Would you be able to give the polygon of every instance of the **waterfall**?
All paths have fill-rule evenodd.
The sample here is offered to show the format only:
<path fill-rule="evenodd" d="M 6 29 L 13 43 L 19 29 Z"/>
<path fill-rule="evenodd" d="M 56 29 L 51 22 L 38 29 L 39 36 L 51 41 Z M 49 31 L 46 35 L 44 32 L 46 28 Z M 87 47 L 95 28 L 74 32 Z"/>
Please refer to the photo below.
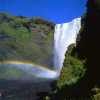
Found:
<path fill-rule="evenodd" d="M 53 79 L 57 79 L 59 77 L 61 70 L 63 66 L 63 63 L 65 58 L 65 54 L 69 45 L 73 43 L 75 43 L 77 34 L 78 34 L 79 30 L 81 26 L 81 18 L 77 18 L 71 21 L 71 22 L 60 24 L 56 24 L 55 28 L 54 37 L 54 51 L 53 49 L 54 57 L 53 56 L 54 64 L 54 70 L 52 70 L 48 68 L 46 68 L 40 65 L 36 65 L 32 63 L 29 63 L 17 61 L 18 62 L 12 61 L 8 62 L 6 61 L 2 63 L 0 63 L 0 68 L 3 69 L 5 73 L 2 74 L 5 76 L 5 80 L 7 77 L 9 80 L 10 76 L 12 79 L 16 78 L 20 79 L 21 80 L 25 80 L 29 79 L 31 80 L 35 78 L 42 78 Z M 9 72 L 10 72 L 12 71 L 10 70 L 15 70 L 15 72 L 19 71 L 23 71 L 21 73 L 21 77 L 19 78 L 19 76 L 14 76 L 11 72 L 9 75 L 9 76 L 6 74 Z M 2 68 L 5 68 L 6 65 L 6 69 L 4 69 Z M 4 66 L 4 67 L 1 66 L 5 65 Z M 7 73 L 6 72 L 7 70 Z"/>
<path fill-rule="evenodd" d="M 81 18 L 77 18 L 75 19 L 70 22 L 62 24 L 58 24 L 55 26 L 54 41 L 54 62 L 55 70 L 59 72 L 60 75 L 61 68 L 62 70 L 64 60 L 65 58 L 65 54 L 69 45 L 76 42 L 76 37 L 80 29 L 81 25 Z"/>

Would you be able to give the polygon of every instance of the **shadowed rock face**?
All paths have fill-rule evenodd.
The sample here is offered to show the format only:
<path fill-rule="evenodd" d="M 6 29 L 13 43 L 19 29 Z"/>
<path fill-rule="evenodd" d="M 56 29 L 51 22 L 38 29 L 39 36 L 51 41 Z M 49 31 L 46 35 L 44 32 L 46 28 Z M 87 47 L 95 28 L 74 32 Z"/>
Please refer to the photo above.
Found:
<path fill-rule="evenodd" d="M 79 82 L 78 86 L 82 92 L 79 92 L 83 94 L 89 92 L 95 85 L 96 83 L 97 85 L 100 79 L 100 69 L 99 71 L 100 64 L 100 60 L 99 62 L 100 56 L 100 44 L 99 46 L 100 40 L 100 1 L 98 0 L 88 0 L 87 7 L 87 11 L 82 21 L 83 21 L 84 24 L 81 31 L 80 32 L 79 37 L 81 37 L 77 39 L 77 50 L 79 57 L 79 58 L 83 59 L 85 58 L 87 59 L 86 62 L 85 66 L 87 67 L 87 70 L 85 75 L 83 79 Z"/>

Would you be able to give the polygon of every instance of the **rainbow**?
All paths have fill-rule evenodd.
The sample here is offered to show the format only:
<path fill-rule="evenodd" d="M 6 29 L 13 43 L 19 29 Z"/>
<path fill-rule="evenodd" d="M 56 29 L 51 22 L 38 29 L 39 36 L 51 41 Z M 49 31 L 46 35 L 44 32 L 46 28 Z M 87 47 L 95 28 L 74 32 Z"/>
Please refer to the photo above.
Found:
<path fill-rule="evenodd" d="M 45 66 L 40 66 L 42 65 L 35 64 L 31 62 L 23 61 L 4 61 L 0 62 L 1 65 L 10 65 L 10 66 L 15 67 L 25 72 L 29 75 L 34 76 L 33 79 L 34 77 L 37 78 L 35 77 L 41 78 L 54 79 L 58 78 L 58 76 L 57 71 L 53 70 L 50 69 Z M 10 67 L 8 66 L 6 66 L 8 67 Z"/>

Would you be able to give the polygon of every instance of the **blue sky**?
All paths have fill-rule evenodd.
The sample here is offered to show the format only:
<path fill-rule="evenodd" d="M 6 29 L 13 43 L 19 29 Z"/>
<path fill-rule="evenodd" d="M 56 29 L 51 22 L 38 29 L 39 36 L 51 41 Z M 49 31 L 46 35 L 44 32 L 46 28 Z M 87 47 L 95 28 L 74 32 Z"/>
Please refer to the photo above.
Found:
<path fill-rule="evenodd" d="M 5 12 L 9 13 L 13 15 L 19 15 L 31 17 L 34 16 L 39 16 L 44 18 L 55 22 L 56 23 L 61 23 L 66 22 L 72 20 L 72 19 L 80 16 L 85 12 L 85 8 L 86 2 L 88 0 L 0 0 L 0 12 Z"/>

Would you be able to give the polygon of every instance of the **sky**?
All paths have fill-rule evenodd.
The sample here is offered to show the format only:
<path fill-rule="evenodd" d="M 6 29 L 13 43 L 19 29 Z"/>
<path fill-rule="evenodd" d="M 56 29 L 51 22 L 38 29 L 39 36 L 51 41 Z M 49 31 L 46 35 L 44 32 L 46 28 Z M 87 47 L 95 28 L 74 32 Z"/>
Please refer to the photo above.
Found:
<path fill-rule="evenodd" d="M 0 12 L 4 12 L 9 13 L 13 15 L 21 16 L 32 17 L 36 16 L 40 17 L 44 17 L 42 18 L 52 21 L 56 23 L 62 23 L 70 21 L 75 18 L 79 17 L 84 13 L 86 8 L 85 5 L 86 7 L 86 1 L 88 0 L 0 0 Z"/>

